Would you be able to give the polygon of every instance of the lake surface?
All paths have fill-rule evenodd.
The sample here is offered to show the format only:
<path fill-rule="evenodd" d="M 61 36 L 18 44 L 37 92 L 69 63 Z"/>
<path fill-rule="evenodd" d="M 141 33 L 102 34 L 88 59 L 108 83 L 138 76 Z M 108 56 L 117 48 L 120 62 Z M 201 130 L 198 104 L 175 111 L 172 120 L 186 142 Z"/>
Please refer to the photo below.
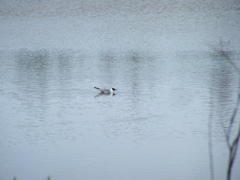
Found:
<path fill-rule="evenodd" d="M 0 179 L 37 180 L 47 179 L 48 176 L 56 180 L 76 179 L 91 180 L 157 180 L 162 179 L 181 180 L 192 179 L 196 180 L 209 179 L 225 180 L 227 175 L 229 152 L 224 132 L 228 129 L 231 117 L 237 102 L 239 75 L 236 69 L 240 67 L 240 5 L 238 1 L 206 2 L 188 1 L 175 2 L 167 1 L 136 2 L 128 1 L 68 1 L 29 1 L 0 1 L 0 155 Z M 240 179 L 240 153 L 238 149 L 232 172 L 232 179 Z M 95 87 L 113 87 L 117 89 L 116 95 L 99 95 Z M 238 131 L 240 117 L 238 113 L 230 135 L 231 142 Z"/>

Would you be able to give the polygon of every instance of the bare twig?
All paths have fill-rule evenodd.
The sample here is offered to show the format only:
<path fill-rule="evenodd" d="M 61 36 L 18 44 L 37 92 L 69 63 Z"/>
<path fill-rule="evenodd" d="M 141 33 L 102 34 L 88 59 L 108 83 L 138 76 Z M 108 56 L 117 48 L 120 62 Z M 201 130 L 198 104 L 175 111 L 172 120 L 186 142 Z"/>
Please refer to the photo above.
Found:
<path fill-rule="evenodd" d="M 214 108 L 214 104 L 212 103 L 211 102 L 210 108 L 211 108 L 209 116 L 208 131 L 208 137 L 209 143 L 208 141 L 209 147 L 209 153 L 210 169 L 210 174 L 211 180 L 214 180 L 214 163 L 213 150 L 212 135 L 212 123 L 213 115 L 212 113 Z"/>
<path fill-rule="evenodd" d="M 229 44 L 229 41 L 227 44 L 223 41 L 220 38 L 219 47 L 217 48 L 215 47 L 211 47 L 214 51 L 224 59 L 228 61 L 232 66 L 238 74 L 238 87 L 237 102 L 230 119 L 228 128 L 226 131 L 225 129 L 223 125 L 224 124 L 221 124 L 223 128 L 227 144 L 229 151 L 229 157 L 227 175 L 227 180 L 231 180 L 231 176 L 232 170 L 233 165 L 236 158 L 237 152 L 238 147 L 240 139 L 240 121 L 239 123 L 239 127 L 237 133 L 232 142 L 230 137 L 232 133 L 232 129 L 234 122 L 236 119 L 240 106 L 240 67 L 239 67 L 231 60 L 229 51 L 227 51 L 225 50 L 225 46 Z M 211 146 L 211 144 L 209 144 L 209 149 Z M 210 133 L 209 136 L 211 135 Z"/>
<path fill-rule="evenodd" d="M 228 147 L 230 152 L 229 157 L 228 169 L 227 174 L 227 180 L 231 180 L 231 175 L 232 169 L 237 152 L 240 136 L 240 124 L 239 122 L 239 127 L 238 132 L 232 143 L 230 141 L 231 130 L 237 115 L 240 105 L 240 68 L 238 68 L 234 62 L 229 58 L 227 58 L 228 61 L 234 68 L 238 73 L 239 77 L 238 87 L 237 102 L 235 108 L 231 117 L 230 122 L 226 136 L 226 139 Z"/>

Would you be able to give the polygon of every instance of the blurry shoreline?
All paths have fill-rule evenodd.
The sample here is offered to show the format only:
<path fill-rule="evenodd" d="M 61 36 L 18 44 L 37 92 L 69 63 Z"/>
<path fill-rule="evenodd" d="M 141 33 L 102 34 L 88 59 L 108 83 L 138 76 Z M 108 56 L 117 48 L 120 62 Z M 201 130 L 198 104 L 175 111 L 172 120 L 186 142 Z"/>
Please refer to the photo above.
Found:
<path fill-rule="evenodd" d="M 125 0 L 117 1 L 101 0 L 97 1 L 93 0 L 87 1 L 79 0 L 81 1 L 73 0 L 66 1 L 62 0 L 27 0 L 23 1 L 0 1 L 0 18 L 13 17 L 23 17 L 28 16 L 32 17 L 45 16 L 66 16 L 64 15 L 73 16 L 96 16 L 99 14 L 108 16 L 109 15 L 115 15 L 145 14 L 145 15 L 153 13 L 154 14 L 158 14 L 188 12 L 194 12 L 192 13 L 200 12 L 223 11 L 240 11 L 240 1 L 204 1 L 204 3 L 201 1 L 185 1 L 187 0 L 179 1 L 168 1 L 164 0 L 160 1 L 146 1 L 142 0 L 138 1 L 131 1 Z"/>

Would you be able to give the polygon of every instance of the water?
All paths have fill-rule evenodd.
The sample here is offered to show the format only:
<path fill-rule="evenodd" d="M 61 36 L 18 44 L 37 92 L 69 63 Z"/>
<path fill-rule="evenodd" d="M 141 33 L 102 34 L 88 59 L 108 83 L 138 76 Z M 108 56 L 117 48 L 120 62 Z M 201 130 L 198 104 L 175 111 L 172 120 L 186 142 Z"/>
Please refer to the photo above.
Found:
<path fill-rule="evenodd" d="M 196 2 L 171 4 L 163 1 L 163 5 L 140 1 L 134 5 L 127 1 L 108 3 L 104 1 L 92 2 L 71 1 L 67 4 L 62 1 L 44 1 L 6 2 L 2 1 L 1 11 L 0 44 L 0 147 L 0 179 L 46 179 L 48 175 L 57 180 L 72 179 L 101 179 L 105 180 L 160 179 L 211 179 L 211 171 L 215 179 L 226 179 L 229 152 L 224 134 L 229 124 L 229 120 L 235 107 L 238 90 L 238 74 L 230 61 L 240 67 L 239 60 L 239 6 L 238 2 L 214 4 L 207 2 L 201 6 Z M 117 88 L 116 96 L 99 95 L 93 86 Z M 239 167 L 240 161 L 239 151 L 234 165 L 232 179 L 240 179 Z M 240 121 L 236 121 L 232 129 L 231 141 L 236 134 Z M 219 50 L 224 50 L 228 56 L 222 56 Z"/>

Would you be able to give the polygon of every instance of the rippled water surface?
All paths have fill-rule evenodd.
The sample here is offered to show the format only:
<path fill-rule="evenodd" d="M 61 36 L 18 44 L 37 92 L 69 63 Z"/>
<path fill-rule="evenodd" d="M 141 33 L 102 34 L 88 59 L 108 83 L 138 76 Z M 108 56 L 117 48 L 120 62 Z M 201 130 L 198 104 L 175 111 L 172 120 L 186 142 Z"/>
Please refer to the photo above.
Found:
<path fill-rule="evenodd" d="M 240 39 L 240 4 L 236 1 L 216 3 L 206 0 L 204 4 L 193 1 L 188 2 L 154 1 L 149 2 L 141 1 L 87 1 L 25 1 L 0 1 L 0 12 L 0 171 L 0 179 L 31 179 L 40 180 L 49 177 L 58 180 L 74 179 L 93 180 L 128 180 L 191 179 L 198 180 L 214 178 L 220 180 L 226 179 L 229 151 L 224 133 L 228 129 L 230 119 L 236 105 L 239 79 Z M 100 95 L 94 87 L 116 87 L 116 95 Z M 240 158 L 239 149 L 232 172 L 232 179 L 239 179 Z M 235 137 L 239 123 L 239 113 L 232 128 L 231 141 Z"/>

